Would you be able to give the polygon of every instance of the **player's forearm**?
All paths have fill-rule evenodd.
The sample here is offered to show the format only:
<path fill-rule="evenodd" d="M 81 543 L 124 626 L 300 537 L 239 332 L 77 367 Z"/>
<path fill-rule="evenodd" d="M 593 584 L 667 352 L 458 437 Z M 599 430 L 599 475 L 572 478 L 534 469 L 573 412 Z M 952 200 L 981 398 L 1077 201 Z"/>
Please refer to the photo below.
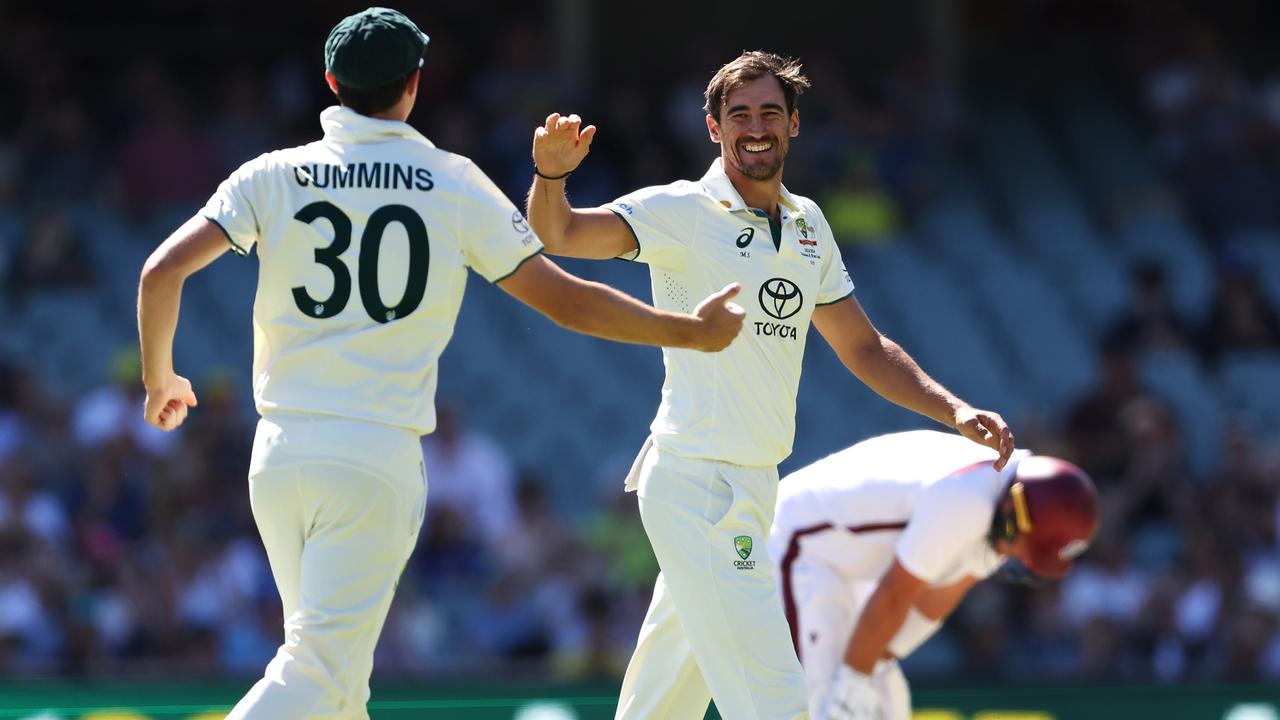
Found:
<path fill-rule="evenodd" d="M 909 595 L 894 592 L 881 585 L 872 595 L 859 619 L 845 652 L 844 662 L 856 671 L 868 675 L 872 672 L 876 663 L 885 655 L 892 640 L 902 626 L 912 605 L 912 599 Z"/>
<path fill-rule="evenodd" d="M 530 226 L 542 241 L 548 253 L 556 255 L 564 255 L 569 253 L 568 231 L 572 221 L 572 210 L 565 193 L 566 179 L 548 180 L 535 175 L 526 200 L 526 213 Z"/>
<path fill-rule="evenodd" d="M 140 279 L 138 297 L 138 325 L 144 386 L 151 386 L 159 379 L 173 373 L 172 350 L 178 320 L 181 295 L 185 277 L 159 268 L 153 261 L 148 261 Z"/>
<path fill-rule="evenodd" d="M 887 400 L 951 427 L 955 424 L 956 411 L 964 405 L 962 401 L 931 377 L 894 341 L 880 334 L 875 341 L 842 356 L 849 370 L 865 384 Z"/>
<path fill-rule="evenodd" d="M 636 344 L 682 348 L 693 348 L 697 346 L 698 334 L 698 321 L 694 316 L 668 312 L 656 309 L 626 294 L 600 283 L 579 281 L 576 288 L 564 297 L 562 307 L 551 316 L 553 320 L 567 329 L 605 339 Z"/>

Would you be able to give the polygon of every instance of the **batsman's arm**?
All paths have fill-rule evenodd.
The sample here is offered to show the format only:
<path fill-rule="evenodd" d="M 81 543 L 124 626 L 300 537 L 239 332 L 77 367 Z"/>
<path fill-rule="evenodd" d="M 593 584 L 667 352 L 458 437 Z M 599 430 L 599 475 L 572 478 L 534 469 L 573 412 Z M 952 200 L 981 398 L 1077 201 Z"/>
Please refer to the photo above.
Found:
<path fill-rule="evenodd" d="M 893 565 L 887 570 L 869 599 L 857 623 L 846 649 L 844 663 L 862 675 L 870 675 L 876 664 L 888 651 L 890 643 L 902 627 L 910 610 L 927 587 L 927 583 L 911 574 L 895 559 Z"/>
<path fill-rule="evenodd" d="M 900 658 L 906 657 L 933 635 L 977 581 L 973 576 L 967 576 L 961 580 L 950 585 L 937 588 L 929 588 L 921 592 L 908 612 L 903 623 L 888 645 L 888 650 L 891 655 Z"/>

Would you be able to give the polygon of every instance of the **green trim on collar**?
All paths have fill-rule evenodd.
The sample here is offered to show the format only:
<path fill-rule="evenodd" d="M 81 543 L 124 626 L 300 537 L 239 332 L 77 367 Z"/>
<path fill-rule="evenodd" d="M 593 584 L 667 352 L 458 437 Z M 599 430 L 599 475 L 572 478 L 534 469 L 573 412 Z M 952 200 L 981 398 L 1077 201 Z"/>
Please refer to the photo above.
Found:
<path fill-rule="evenodd" d="M 757 208 L 747 208 L 754 214 L 767 220 L 769 224 L 772 238 L 776 251 L 780 253 L 780 248 L 782 236 L 782 223 L 767 213 Z"/>

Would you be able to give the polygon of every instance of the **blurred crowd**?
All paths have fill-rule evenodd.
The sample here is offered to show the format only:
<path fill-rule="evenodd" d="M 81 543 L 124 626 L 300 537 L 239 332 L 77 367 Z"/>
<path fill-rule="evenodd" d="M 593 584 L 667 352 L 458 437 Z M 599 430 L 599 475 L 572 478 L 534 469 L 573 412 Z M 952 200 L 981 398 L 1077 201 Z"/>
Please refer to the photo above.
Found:
<path fill-rule="evenodd" d="M 1204 320 L 1194 324 L 1172 310 L 1159 266 L 1135 267 L 1133 305 L 1097 343 L 1101 370 L 1095 386 L 1050 426 L 1019 437 L 1034 450 L 1074 458 L 1103 488 L 1104 530 L 1075 573 L 1059 586 L 1027 588 L 988 583 L 975 590 L 946 629 L 913 659 L 915 678 L 1134 681 L 1280 679 L 1280 449 L 1277 437 L 1232 424 L 1219 440 L 1222 461 L 1208 473 L 1192 473 L 1180 440 L 1187 418 L 1141 382 L 1134 366 L 1152 348 L 1180 347 L 1209 363 L 1230 348 L 1280 352 L 1276 310 L 1258 290 L 1249 256 L 1228 241 L 1242 227 L 1280 230 L 1280 74 L 1248 79 L 1217 36 L 1194 25 L 1140 43 L 1125 104 L 1144 130 L 1167 183 L 1194 219 L 1221 266 L 1219 291 Z M 255 675 L 280 641 L 280 605 L 248 507 L 245 478 L 255 419 L 236 398 L 249 386 L 244 377 L 195 378 L 201 402 L 181 431 L 167 435 L 142 424 L 136 350 L 125 346 L 116 357 L 85 358 L 109 368 L 110 381 L 88 394 L 68 394 L 56 375 L 20 356 L 0 357 L 0 673 Z M 93 288 L 114 271 L 91 261 L 94 226 L 83 221 L 85 208 L 140 231 L 136 243 L 149 248 L 163 239 L 140 232 L 153 218 L 194 212 L 228 172 L 262 151 L 315 139 L 317 112 L 327 104 L 316 40 L 304 33 L 252 62 L 173 62 L 145 53 L 109 69 L 110 84 L 84 69 L 90 58 L 59 44 L 55 20 L 6 17 L 0 11 L 0 96 L 21 101 L 0 104 L 0 274 L 7 313 L 19 316 L 28 297 Z M 378 647 L 378 674 L 432 676 L 499 670 L 580 679 L 621 677 L 657 571 L 633 503 L 612 476 L 590 486 L 577 513 L 566 514 L 547 498 L 546 479 L 515 464 L 501 442 L 468 427 L 466 406 L 442 406 L 439 430 L 424 440 L 430 486 L 427 520 Z M 707 57 L 662 82 L 577 84 L 547 65 L 545 34 L 514 19 L 469 35 L 461 27 L 433 31 L 415 124 L 440 146 L 472 157 L 515 199 L 527 188 L 531 129 L 548 111 L 578 107 L 601 134 L 572 187 L 575 205 L 600 203 L 636 186 L 698 176 L 715 153 L 704 132 L 701 91 L 710 72 L 727 57 Z M 938 59 L 915 49 L 854 75 L 836 53 L 814 49 L 803 56 L 816 89 L 802 101 L 804 130 L 786 170 L 788 185 L 819 200 L 843 243 L 891 243 L 944 183 L 942 159 L 966 131 L 954 89 L 940 76 Z"/>

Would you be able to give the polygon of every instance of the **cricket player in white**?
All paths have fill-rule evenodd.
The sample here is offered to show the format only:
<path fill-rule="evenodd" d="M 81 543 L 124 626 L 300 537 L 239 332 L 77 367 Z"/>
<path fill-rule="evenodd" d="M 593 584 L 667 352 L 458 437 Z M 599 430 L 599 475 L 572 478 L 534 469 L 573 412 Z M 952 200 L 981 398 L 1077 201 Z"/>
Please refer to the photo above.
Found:
<path fill-rule="evenodd" d="M 932 635 L 970 589 L 1005 565 L 1017 566 L 1019 573 L 1046 579 L 1061 578 L 1098 529 L 1098 501 L 1092 482 L 1078 467 L 1061 460 L 1016 450 L 1002 471 L 995 468 L 997 453 L 952 434 L 925 430 L 892 434 L 866 440 L 790 474 L 782 480 L 768 546 L 798 656 L 804 666 L 811 714 L 822 720 L 910 720 L 911 704 L 907 684 L 897 663 Z"/>
<path fill-rule="evenodd" d="M 808 85 L 797 63 L 763 52 L 748 52 L 719 70 L 706 89 L 707 129 L 721 152 L 701 180 L 641 189 L 599 209 L 573 209 L 565 196 L 565 179 L 584 159 L 597 130 L 575 115 L 552 114 L 534 133 L 533 156 L 537 170 L 528 198 L 529 220 L 552 254 L 601 259 L 620 257 L 650 264 L 654 305 L 679 312 L 707 288 L 734 281 L 742 285 L 747 313 L 746 332 L 715 358 L 665 349 L 666 378 L 651 433 L 626 484 L 638 492 L 640 515 L 662 570 L 622 686 L 617 718 L 702 718 L 712 697 L 723 718 L 785 720 L 808 716 L 803 677 L 779 602 L 771 561 L 761 549 L 771 523 L 777 488 L 777 464 L 791 453 L 797 388 L 806 337 L 812 321 L 851 372 L 883 396 L 934 419 L 999 452 L 1001 465 L 1013 450 L 1013 436 L 998 414 L 971 408 L 926 375 L 902 349 L 873 328 L 855 298 L 831 230 L 817 204 L 783 188 L 781 174 L 790 139 L 800 133 L 796 98 Z"/>
<path fill-rule="evenodd" d="M 725 287 L 690 314 L 659 311 L 603 285 L 578 280 L 539 255 L 543 247 L 520 213 L 469 160 L 438 149 L 405 122 L 415 102 L 426 37 L 408 18 L 392 10 L 372 8 L 340 21 L 326 41 L 326 79 L 341 103 L 322 112 L 323 140 L 271 153 L 246 163 L 221 185 L 203 209 L 157 248 L 142 270 L 138 310 L 148 422 L 168 430 L 179 426 L 197 400 L 188 381 L 173 372 L 172 347 L 184 279 L 231 249 L 243 255 L 256 246 L 261 267 L 253 315 L 255 402 L 261 415 L 249 475 L 251 504 L 283 603 L 285 639 L 262 678 L 233 709 L 230 719 L 364 718 L 375 643 L 422 521 L 428 489 L 419 436 L 433 431 L 437 361 L 453 331 L 469 267 L 567 328 L 616 340 L 712 351 L 725 347 L 742 329 L 743 311 L 729 301 L 738 287 Z"/>

